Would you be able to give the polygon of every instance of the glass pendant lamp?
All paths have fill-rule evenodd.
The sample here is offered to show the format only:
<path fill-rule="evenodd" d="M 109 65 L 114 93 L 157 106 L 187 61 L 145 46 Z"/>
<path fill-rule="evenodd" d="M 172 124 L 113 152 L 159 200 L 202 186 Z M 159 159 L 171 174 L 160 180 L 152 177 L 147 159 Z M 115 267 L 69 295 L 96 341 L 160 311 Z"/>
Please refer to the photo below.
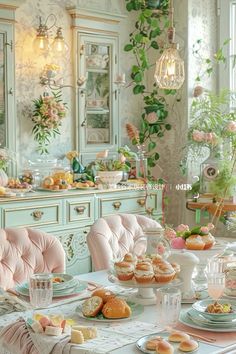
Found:
<path fill-rule="evenodd" d="M 173 21 L 174 8 L 173 7 L 173 0 L 170 0 L 170 8 L 169 12 L 170 16 L 170 26 L 168 30 L 168 45 L 156 63 L 156 68 L 154 76 L 155 79 L 159 88 L 164 89 L 179 89 L 183 85 L 185 78 L 184 66 L 184 62 L 181 58 L 179 54 L 178 48 L 178 44 L 174 42 L 175 32 Z"/>
<path fill-rule="evenodd" d="M 65 54 L 65 53 L 68 49 L 67 44 L 65 42 L 64 38 L 62 34 L 62 29 L 60 26 L 57 30 L 55 39 L 54 40 L 52 44 L 52 49 L 56 54 L 61 55 Z"/>
<path fill-rule="evenodd" d="M 40 22 L 38 29 L 37 30 L 37 34 L 33 44 L 35 51 L 45 52 L 49 49 L 48 30 L 47 26 L 42 24 L 42 20 L 40 16 L 39 20 Z"/>

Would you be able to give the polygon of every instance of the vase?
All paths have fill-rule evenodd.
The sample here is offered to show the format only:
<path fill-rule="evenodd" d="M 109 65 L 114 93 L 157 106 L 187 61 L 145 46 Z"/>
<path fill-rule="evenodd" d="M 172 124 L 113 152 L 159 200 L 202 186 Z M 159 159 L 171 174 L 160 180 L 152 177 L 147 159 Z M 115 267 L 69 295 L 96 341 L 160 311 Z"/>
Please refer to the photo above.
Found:
<path fill-rule="evenodd" d="M 137 179 L 142 178 L 144 178 L 144 180 L 147 176 L 147 158 L 146 158 L 144 149 L 144 145 L 139 145 L 138 148 L 137 156 L 136 161 L 136 177 Z"/>
<path fill-rule="evenodd" d="M 116 188 L 117 184 L 122 180 L 123 176 L 123 171 L 99 171 L 98 170 L 97 175 L 102 183 L 106 185 L 107 185 L 108 188 Z"/>
<path fill-rule="evenodd" d="M 8 177 L 6 173 L 3 169 L 0 169 L 0 186 L 4 187 L 7 186 L 8 182 Z"/>

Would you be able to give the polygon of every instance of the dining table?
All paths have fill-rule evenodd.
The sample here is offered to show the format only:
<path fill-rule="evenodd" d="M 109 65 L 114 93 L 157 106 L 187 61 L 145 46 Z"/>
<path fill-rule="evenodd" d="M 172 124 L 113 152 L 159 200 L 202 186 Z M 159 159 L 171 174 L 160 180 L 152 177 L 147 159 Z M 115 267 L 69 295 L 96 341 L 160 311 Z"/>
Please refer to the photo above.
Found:
<path fill-rule="evenodd" d="M 129 296 L 129 290 L 132 294 L 133 289 L 124 289 L 122 293 L 122 287 L 112 284 L 109 279 L 107 270 L 104 270 L 76 276 L 80 281 L 92 285 L 89 290 L 82 292 L 78 296 L 66 298 L 53 304 L 47 308 L 33 311 L 30 307 L 21 312 L 15 312 L 0 316 L 0 328 L 9 325 L 21 317 L 25 319 L 31 318 L 36 311 L 44 315 L 57 314 L 62 315 L 66 318 L 70 318 L 81 325 L 96 326 L 98 329 L 98 339 L 87 341 L 92 344 L 72 345 L 70 349 L 70 354 L 92 353 L 95 354 L 105 353 L 120 354 L 140 354 L 142 353 L 136 345 L 138 339 L 146 335 L 157 333 L 162 334 L 164 330 L 158 322 L 156 305 L 143 306 L 143 312 L 136 317 L 126 321 L 119 320 L 115 321 L 95 321 L 91 319 L 86 319 L 79 316 L 76 309 L 81 302 L 86 298 L 91 295 L 92 289 L 100 286 L 107 287 L 112 290 L 119 289 L 120 294 Z M 222 354 L 227 353 L 231 354 L 236 353 L 236 332 L 230 333 L 231 337 L 231 341 L 230 345 L 218 344 L 217 342 L 225 333 L 218 332 L 206 332 L 206 336 L 210 333 L 212 338 L 212 342 L 208 342 L 194 337 L 199 343 L 199 349 L 193 353 L 202 354 Z M 7 342 L 4 347 L 0 345 L 0 354 L 20 354 L 16 351 L 14 352 L 8 351 Z M 182 304 L 183 311 L 191 307 L 191 304 Z M 194 329 L 189 327 L 184 331 L 192 333 Z"/>

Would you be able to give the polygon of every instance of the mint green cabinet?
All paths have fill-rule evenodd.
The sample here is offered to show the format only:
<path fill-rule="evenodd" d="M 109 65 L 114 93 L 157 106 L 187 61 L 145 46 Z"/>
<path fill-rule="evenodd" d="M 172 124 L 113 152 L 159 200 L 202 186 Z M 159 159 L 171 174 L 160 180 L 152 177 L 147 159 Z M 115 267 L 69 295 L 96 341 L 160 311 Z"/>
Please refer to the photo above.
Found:
<path fill-rule="evenodd" d="M 67 266 L 67 272 L 71 274 L 76 274 L 89 272 L 92 268 L 91 261 L 86 241 L 86 237 L 90 227 L 96 219 L 110 215 L 120 213 L 128 213 L 145 214 L 145 195 L 144 191 L 130 190 L 120 190 L 100 190 L 82 191 L 74 190 L 62 193 L 38 192 L 26 194 L 24 197 L 7 198 L 0 198 L 0 228 L 15 227 L 30 227 L 37 228 L 54 235 L 60 240 L 65 250 Z M 161 216 L 161 191 L 151 192 L 151 198 L 148 199 L 148 208 L 155 210 L 155 214 Z"/>

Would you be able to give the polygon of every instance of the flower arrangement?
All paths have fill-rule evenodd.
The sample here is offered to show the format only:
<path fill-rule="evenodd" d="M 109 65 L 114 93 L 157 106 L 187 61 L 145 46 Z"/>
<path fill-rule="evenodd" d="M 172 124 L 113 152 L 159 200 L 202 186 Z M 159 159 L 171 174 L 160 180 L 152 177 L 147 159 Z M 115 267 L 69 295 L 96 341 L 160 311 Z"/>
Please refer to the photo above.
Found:
<path fill-rule="evenodd" d="M 4 169 L 2 170 L 6 171 L 8 164 L 10 161 L 14 161 L 15 159 L 15 158 L 12 152 L 11 152 L 6 148 L 0 148 L 0 169 Z"/>
<path fill-rule="evenodd" d="M 126 162 L 124 159 L 120 160 L 107 159 L 109 160 L 96 160 L 94 166 L 96 171 L 122 171 L 129 172 L 130 168 L 126 163 Z"/>
<path fill-rule="evenodd" d="M 195 228 L 190 229 L 188 225 L 182 224 L 178 225 L 176 228 L 172 228 L 168 226 L 167 225 L 164 231 L 164 237 L 171 243 L 171 247 L 176 249 L 189 248 L 186 244 L 186 240 L 189 238 L 190 239 L 188 240 L 193 239 L 197 244 L 196 248 L 190 248 L 193 249 L 198 249 L 197 247 L 201 242 L 202 240 L 203 246 L 202 244 L 202 249 L 206 249 L 211 247 L 214 243 L 214 239 L 212 235 L 211 236 L 210 231 L 214 229 L 214 225 L 211 223 L 206 224 L 208 225 L 198 226 L 193 227 Z M 204 236 L 210 237 L 211 243 L 212 244 L 208 243 L 206 247 L 206 240 L 204 240 L 200 237 L 206 237 Z"/>
<path fill-rule="evenodd" d="M 66 104 L 62 102 L 61 97 L 61 91 L 52 92 L 52 96 L 41 96 L 37 99 L 33 101 L 34 105 L 34 108 L 32 120 L 34 124 L 32 131 L 34 135 L 34 140 L 38 142 L 38 146 L 37 150 L 40 154 L 49 153 L 48 148 L 50 141 L 52 137 L 56 138 L 56 135 L 60 134 L 59 128 L 62 124 L 62 120 L 66 115 Z"/>

